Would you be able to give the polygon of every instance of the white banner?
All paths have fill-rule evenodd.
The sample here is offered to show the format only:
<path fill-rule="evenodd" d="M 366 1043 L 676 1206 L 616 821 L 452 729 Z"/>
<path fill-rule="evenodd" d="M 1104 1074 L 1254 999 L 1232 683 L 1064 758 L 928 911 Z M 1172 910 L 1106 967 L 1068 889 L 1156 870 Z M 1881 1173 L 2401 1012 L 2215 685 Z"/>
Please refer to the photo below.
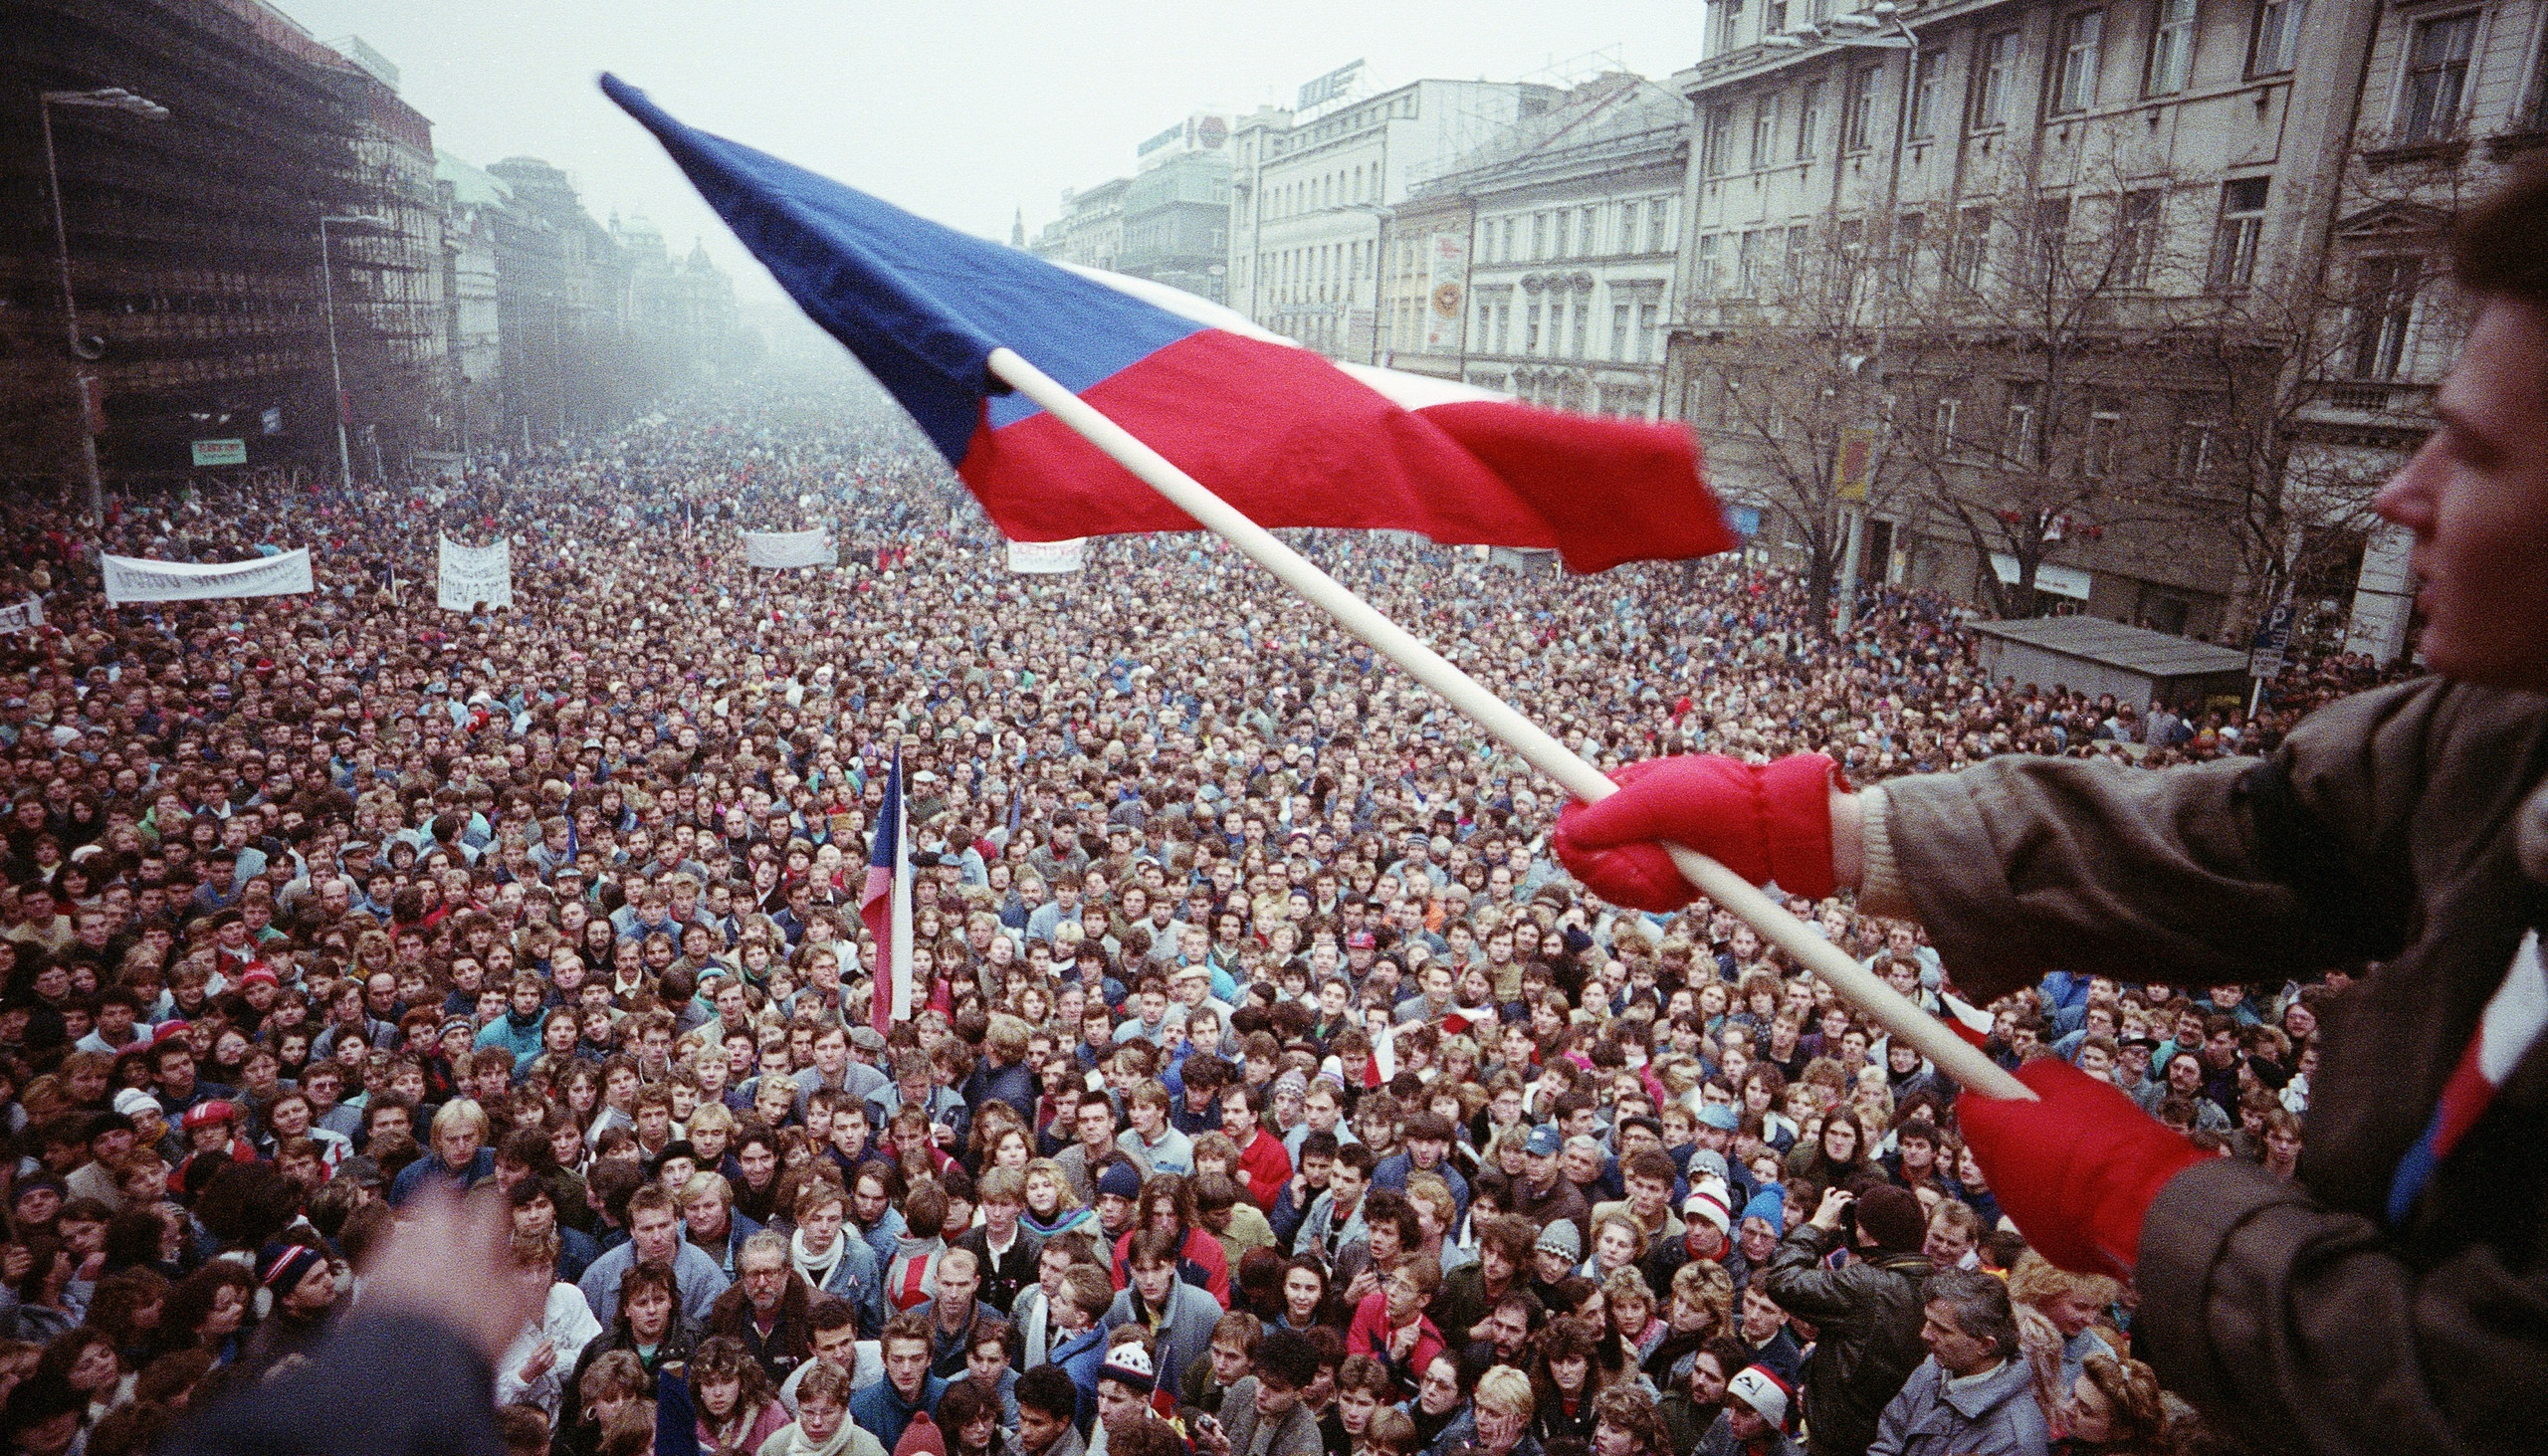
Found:
<path fill-rule="evenodd" d="M 445 610 L 467 611 L 477 604 L 510 608 L 513 604 L 509 539 L 501 538 L 487 546 L 467 546 L 444 537 L 439 540 L 438 605 Z"/>
<path fill-rule="evenodd" d="M 767 568 L 782 568 L 837 565 L 837 553 L 827 530 L 817 529 L 793 532 L 743 532 L 747 566 Z"/>
<path fill-rule="evenodd" d="M 217 599 L 302 593 L 315 591 L 309 548 L 246 561 L 212 564 L 199 564 L 106 555 L 101 556 L 106 593 L 110 604 Z"/>
<path fill-rule="evenodd" d="M 0 633 L 27 630 L 43 624 L 44 618 L 41 599 L 32 595 L 23 602 L 0 607 Z"/>
<path fill-rule="evenodd" d="M 1085 565 L 1087 538 L 1082 537 L 1046 542 L 1008 541 L 1007 546 L 1009 568 L 1013 573 L 1046 574 L 1080 571 Z"/>

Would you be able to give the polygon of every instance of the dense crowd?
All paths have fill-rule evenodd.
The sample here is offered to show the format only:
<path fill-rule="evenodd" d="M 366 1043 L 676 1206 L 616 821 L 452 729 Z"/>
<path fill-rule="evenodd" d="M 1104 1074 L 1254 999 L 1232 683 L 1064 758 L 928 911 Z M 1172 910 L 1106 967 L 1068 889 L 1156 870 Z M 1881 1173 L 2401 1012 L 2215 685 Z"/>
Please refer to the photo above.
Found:
<path fill-rule="evenodd" d="M 111 609 L 98 596 L 94 530 L 38 503 L 12 503 L 0 598 L 41 597 L 46 625 L 0 639 L 0 794 L 8 801 L 0 925 L 0 1097 L 14 1144 L 0 1263 L 0 1430 L 15 1451 L 126 1456 L 224 1393 L 304 1367 L 364 1294 L 359 1270 L 415 1197 L 486 1183 L 510 1205 L 515 1262 L 550 1282 L 546 1306 L 492 1371 L 504 1439 L 519 1452 L 909 1456 L 1748 1456 L 2192 1449 L 2212 1441 L 2133 1356 L 2131 1292 L 2030 1254 L 1956 1135 L 1952 1084 L 1720 910 L 1648 916 L 1592 900 L 1549 851 L 1556 790 L 1236 555 L 1185 535 L 1098 541 L 1084 572 L 1024 577 L 920 437 L 811 389 L 684 410 L 575 447 L 481 462 L 463 479 L 331 495 L 212 485 L 115 503 L 106 550 L 197 562 L 312 546 L 317 593 Z M 1563 577 L 1421 542 L 1306 532 L 1321 563 L 1604 768 L 1668 752 L 1829 753 L 1862 781 L 2020 751 L 2164 763 L 2262 752 L 2313 703 L 2371 681 L 2361 663 L 2309 664 L 2258 719 L 2228 703 L 2154 713 L 1978 673 L 1950 602 L 1882 589 L 1833 641 L 1792 575 L 1750 558 Z M 2292 1168 L 2330 975 L 2276 996 L 2158 982 L 2064 974 L 1989 1008 L 1997 1058 L 2064 1057 L 2226 1154 Z M 888 763 L 900 752 L 915 866 L 913 1015 L 872 1024 L 873 945 L 859 915 Z M 1953 994 L 1918 928 L 1793 897 L 1790 906 L 1934 1012 Z M 514 604 L 453 612 L 433 605 L 435 538 L 514 540 Z M 839 569 L 747 570 L 737 529 L 831 528 Z"/>

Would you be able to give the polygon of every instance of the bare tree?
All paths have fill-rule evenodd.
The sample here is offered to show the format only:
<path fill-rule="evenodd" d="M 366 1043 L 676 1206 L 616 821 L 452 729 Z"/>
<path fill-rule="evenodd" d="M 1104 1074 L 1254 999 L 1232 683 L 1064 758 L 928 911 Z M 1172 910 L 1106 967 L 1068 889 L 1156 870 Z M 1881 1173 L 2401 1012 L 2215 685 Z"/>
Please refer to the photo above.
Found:
<path fill-rule="evenodd" d="M 2260 360 L 2247 337 L 2222 339 L 2207 293 L 2215 280 L 2243 279 L 2254 266 L 2252 246 L 2222 256 L 2172 213 L 2192 213 L 2201 187 L 2173 174 L 2135 174 L 2118 159 L 2088 184 L 2047 185 L 2030 171 L 2013 167 L 1994 188 L 1965 193 L 1940 223 L 1907 237 L 1893 274 L 1919 326 L 1897 338 L 1888 371 L 1907 404 L 1896 435 L 1932 522 L 1964 537 L 1980 561 L 2010 563 L 1980 572 L 1980 585 L 1996 615 L 2021 618 L 2041 611 L 2040 569 L 2064 544 L 2123 532 L 2146 554 L 2184 551 L 2199 544 L 2199 522 L 2219 513 L 2236 442 L 2249 427 L 2238 409 L 2241 372 L 2271 364 L 2270 342 Z"/>
<path fill-rule="evenodd" d="M 1690 418 L 1705 438 L 1715 478 L 1783 522 L 1802 547 L 1812 612 L 1829 631 L 1833 598 L 1847 551 L 1847 506 L 1886 507 L 1903 488 L 1902 460 L 1882 419 L 1887 405 L 1878 364 L 1887 334 L 1899 328 L 1903 298 L 1866 259 L 1883 255 L 1887 240 L 1867 237 L 1861 221 L 1825 218 L 1817 223 L 1732 235 L 1738 249 L 1727 276 L 1699 282 L 1711 318 L 1678 340 Z"/>

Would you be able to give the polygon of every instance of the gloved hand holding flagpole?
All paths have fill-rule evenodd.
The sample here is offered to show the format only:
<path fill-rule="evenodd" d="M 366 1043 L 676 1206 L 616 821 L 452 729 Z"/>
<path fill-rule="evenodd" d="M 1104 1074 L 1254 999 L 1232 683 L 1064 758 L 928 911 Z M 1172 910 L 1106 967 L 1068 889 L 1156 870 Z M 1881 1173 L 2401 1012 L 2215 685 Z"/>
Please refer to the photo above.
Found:
<path fill-rule="evenodd" d="M 1139 281 L 1101 280 L 931 224 L 840 184 L 673 120 L 636 89 L 605 76 L 604 92 L 656 134 L 706 197 L 811 316 L 849 347 L 937 443 L 997 524 L 1015 540 L 1206 527 L 1264 566 L 1579 799 L 1600 800 L 1615 786 L 1589 762 L 1275 536 L 1267 524 L 1414 529 L 1440 542 L 1556 546 L 1574 570 L 1596 571 L 1629 559 L 1690 557 L 1732 545 L 1684 428 L 1539 411 L 1463 385 L 1330 363 L 1214 307 Z M 1670 858 L 1683 877 L 1967 1088 L 1998 1099 L 2032 1099 L 2032 1091 L 1752 884 L 1717 862 L 1676 844 Z M 1228 495 L 1211 492 L 1149 441 L 1212 463 Z"/>

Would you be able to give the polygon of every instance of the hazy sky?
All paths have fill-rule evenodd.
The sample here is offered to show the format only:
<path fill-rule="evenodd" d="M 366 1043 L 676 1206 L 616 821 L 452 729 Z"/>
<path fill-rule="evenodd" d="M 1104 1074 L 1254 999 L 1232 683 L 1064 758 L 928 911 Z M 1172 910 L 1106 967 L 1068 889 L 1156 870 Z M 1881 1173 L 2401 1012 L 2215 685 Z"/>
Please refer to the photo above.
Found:
<path fill-rule="evenodd" d="M 1131 171 L 1136 143 L 1203 106 L 1290 103 L 1300 83 L 1359 58 L 1379 88 L 1424 78 L 1513 80 L 1592 66 L 1587 53 L 1610 50 L 1626 68 L 1659 80 L 1698 56 L 1698 0 L 1292 0 L 1288 3 L 982 3 L 955 0 L 894 4 L 553 0 L 276 0 L 322 41 L 358 34 L 402 69 L 402 96 L 431 119 L 437 147 L 481 166 L 517 153 L 540 156 L 574 176 L 592 215 L 645 213 L 680 254 L 699 236 L 751 300 L 777 293 L 709 212 L 653 140 L 600 96 L 593 78 L 606 68 L 648 91 L 677 117 L 820 171 L 955 227 L 1004 239 L 1020 206 L 1030 235 L 1058 213 L 1058 192 Z"/>

